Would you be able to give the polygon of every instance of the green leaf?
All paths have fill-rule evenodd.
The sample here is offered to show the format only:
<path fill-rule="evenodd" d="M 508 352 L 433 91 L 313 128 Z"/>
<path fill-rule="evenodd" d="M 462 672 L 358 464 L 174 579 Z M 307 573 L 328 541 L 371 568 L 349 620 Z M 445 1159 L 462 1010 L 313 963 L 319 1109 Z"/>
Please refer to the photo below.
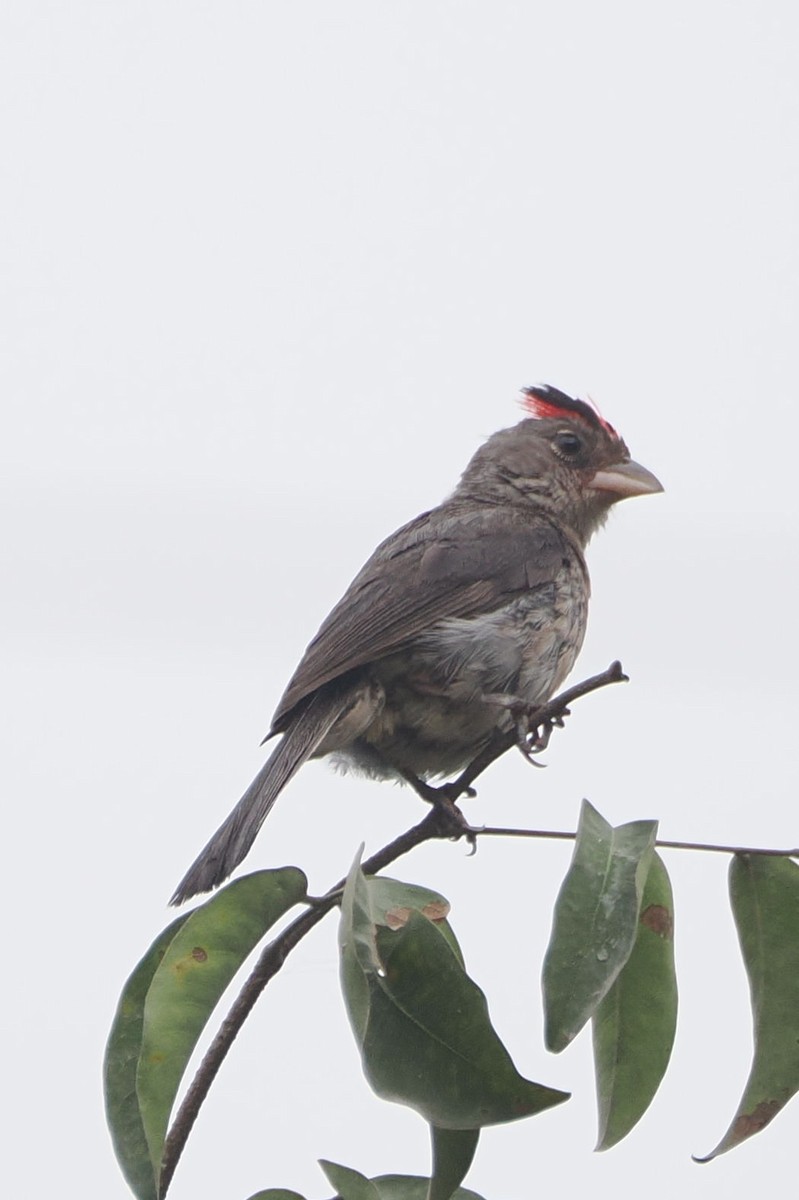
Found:
<path fill-rule="evenodd" d="M 608 1149 L 627 1135 L 649 1106 L 665 1073 L 673 1046 L 677 1014 L 677 988 L 674 967 L 673 930 L 673 900 L 669 878 L 661 858 L 654 853 L 644 889 L 637 934 L 632 953 L 594 1015 L 593 1038 L 597 1084 L 599 1127 L 597 1150 Z"/>
<path fill-rule="evenodd" d="M 656 821 L 639 821 L 613 828 L 584 800 L 572 861 L 557 899 L 551 937 L 544 964 L 543 981 L 545 1016 L 545 1042 L 550 1051 L 563 1051 L 592 1016 L 629 957 L 635 941 L 644 882 L 649 869 L 657 828 Z"/>
<path fill-rule="evenodd" d="M 248 1200 L 306 1200 L 303 1196 L 296 1192 L 288 1189 L 275 1188 L 263 1190 L 256 1193 L 249 1197 Z"/>
<path fill-rule="evenodd" d="M 341 1200 L 428 1200 L 431 1180 L 426 1177 L 389 1174 L 368 1179 L 356 1170 L 321 1159 L 320 1165 L 332 1186 L 336 1188 Z M 482 1200 L 478 1193 L 459 1187 L 452 1195 L 452 1200 Z M 261 1195 L 271 1198 L 271 1193 L 259 1193 L 253 1200 L 261 1200 Z M 274 1200 L 280 1200 L 276 1192 Z"/>
<path fill-rule="evenodd" d="M 480 1130 L 456 1130 L 442 1129 L 431 1125 L 431 1132 L 433 1155 L 433 1170 L 427 1200 L 450 1200 L 467 1174 L 476 1153 Z"/>
<path fill-rule="evenodd" d="M 357 1170 L 325 1160 L 319 1160 L 319 1164 L 330 1182 L 342 1200 L 380 1200 L 380 1194 L 374 1184 Z"/>
<path fill-rule="evenodd" d="M 368 1080 L 378 1095 L 413 1107 L 433 1125 L 450 1130 L 475 1129 L 537 1113 L 565 1100 L 568 1095 L 524 1079 L 516 1070 L 507 1051 L 491 1026 L 484 994 L 468 976 L 442 930 L 418 911 L 411 910 L 404 925 L 394 931 L 376 920 L 371 896 L 373 881 L 365 878 L 356 863 L 349 875 L 343 896 L 340 935 L 343 991 Z"/>
<path fill-rule="evenodd" d="M 427 1177 L 396 1175 L 384 1175 L 373 1178 L 371 1182 L 376 1186 L 381 1200 L 427 1200 L 430 1181 Z M 482 1196 L 471 1190 L 459 1186 L 452 1196 L 452 1200 L 483 1200 Z"/>
<path fill-rule="evenodd" d="M 435 923 L 444 935 L 463 966 L 463 955 L 454 933 L 446 919 L 450 910 L 449 902 L 439 893 L 418 885 L 395 880 L 385 876 L 370 877 L 370 898 L 372 918 L 378 924 L 395 930 L 405 923 L 411 911 L 418 911 Z"/>
<path fill-rule="evenodd" d="M 348 928 L 351 938 L 350 952 L 341 959 L 341 973 L 348 999 L 350 1018 L 358 1038 L 367 1018 L 369 1005 L 367 975 L 371 969 L 381 970 L 375 942 L 377 926 L 396 929 L 406 922 L 411 911 L 421 911 L 437 924 L 462 966 L 463 956 L 454 934 L 444 917 L 449 911 L 449 903 L 441 894 L 420 886 L 399 881 L 383 876 L 370 876 L 366 887 L 354 887 L 344 893 L 341 911 L 347 916 L 340 929 Z M 359 865 L 363 847 L 355 859 L 354 867 Z"/>
<path fill-rule="evenodd" d="M 735 1117 L 722 1140 L 709 1155 L 696 1161 L 707 1162 L 764 1129 L 799 1089 L 799 866 L 789 858 L 761 855 L 736 855 L 730 865 L 730 890 L 732 907 L 750 987 L 754 1030 L 754 1054 L 750 1074 Z"/>
<path fill-rule="evenodd" d="M 262 936 L 286 911 L 306 897 L 307 880 L 299 868 L 288 868 L 257 872 L 236 880 L 188 915 L 185 922 L 172 939 L 152 979 L 145 1000 L 140 1054 L 136 1082 L 142 1122 L 152 1164 L 158 1179 L 169 1117 L 183 1073 L 200 1035 L 224 990 Z"/>
<path fill-rule="evenodd" d="M 188 913 L 173 921 L 158 937 L 138 964 L 124 986 L 112 1025 L 104 1057 L 104 1089 L 107 1120 L 116 1156 L 124 1177 L 138 1200 L 157 1200 L 157 1183 L 141 1117 L 136 1089 L 136 1074 L 141 1046 L 145 998 L 154 974 L 175 934 L 188 918 Z"/>

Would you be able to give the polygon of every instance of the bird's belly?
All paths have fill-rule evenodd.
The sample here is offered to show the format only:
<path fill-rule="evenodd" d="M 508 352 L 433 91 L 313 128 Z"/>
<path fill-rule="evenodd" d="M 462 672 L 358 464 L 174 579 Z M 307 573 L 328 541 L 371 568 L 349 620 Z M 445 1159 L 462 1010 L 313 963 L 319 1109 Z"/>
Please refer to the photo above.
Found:
<path fill-rule="evenodd" d="M 571 669 L 583 639 L 586 620 L 586 598 L 584 588 L 550 585 L 517 599 L 500 610 L 468 619 L 452 618 L 441 622 L 406 648 L 371 665 L 370 670 L 382 688 L 386 700 L 362 736 L 336 754 L 348 764 L 382 777 L 410 771 L 422 778 L 450 775 L 462 769 L 482 750 L 496 731 L 510 728 L 511 718 L 497 697 L 516 697 L 533 706 L 547 701 Z"/>

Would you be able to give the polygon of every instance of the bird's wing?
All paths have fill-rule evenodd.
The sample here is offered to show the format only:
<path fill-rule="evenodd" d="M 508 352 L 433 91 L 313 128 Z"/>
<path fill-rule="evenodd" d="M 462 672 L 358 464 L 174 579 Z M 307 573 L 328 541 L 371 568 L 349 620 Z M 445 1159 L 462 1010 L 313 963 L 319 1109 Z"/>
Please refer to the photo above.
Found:
<path fill-rule="evenodd" d="M 487 508 L 466 513 L 446 504 L 422 515 L 390 536 L 372 555 L 311 641 L 280 702 L 273 721 L 272 732 L 279 732 L 297 704 L 325 683 L 402 647 L 443 618 L 470 616 L 495 609 L 508 599 L 553 580 L 564 558 L 583 560 L 579 549 L 549 522 L 514 510 Z"/>

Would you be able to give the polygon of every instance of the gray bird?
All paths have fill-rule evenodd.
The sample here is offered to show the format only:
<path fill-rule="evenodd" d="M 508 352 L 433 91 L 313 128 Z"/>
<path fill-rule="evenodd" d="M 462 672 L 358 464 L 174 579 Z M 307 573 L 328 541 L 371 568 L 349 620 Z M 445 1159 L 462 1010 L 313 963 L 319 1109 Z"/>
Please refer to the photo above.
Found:
<path fill-rule="evenodd" d="M 530 416 L 490 437 L 475 453 L 451 497 L 390 535 L 373 553 L 309 645 L 280 702 L 267 737 L 284 735 L 263 768 L 177 887 L 171 902 L 178 904 L 223 882 L 245 857 L 280 792 L 307 759 L 327 755 L 376 779 L 428 779 L 453 775 L 474 759 L 498 731 L 511 730 L 520 710 L 531 710 L 549 700 L 572 668 L 585 636 L 590 585 L 583 551 L 617 500 L 663 490 L 655 476 L 631 459 L 625 443 L 591 406 L 548 386 L 524 389 L 523 403 Z"/>

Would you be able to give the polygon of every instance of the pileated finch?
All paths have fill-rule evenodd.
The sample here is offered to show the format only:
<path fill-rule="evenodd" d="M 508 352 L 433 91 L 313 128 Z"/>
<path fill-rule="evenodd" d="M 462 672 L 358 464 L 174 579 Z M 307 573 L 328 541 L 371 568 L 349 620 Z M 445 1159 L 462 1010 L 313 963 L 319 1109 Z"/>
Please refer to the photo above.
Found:
<path fill-rule="evenodd" d="M 375 778 L 426 780 L 456 773 L 476 757 L 498 731 L 510 730 L 521 707 L 531 711 L 549 699 L 572 668 L 584 638 L 590 586 L 583 552 L 590 538 L 618 500 L 663 490 L 655 476 L 631 459 L 625 443 L 591 406 L 548 386 L 525 389 L 522 402 L 530 416 L 490 437 L 474 454 L 452 496 L 392 534 L 373 553 L 309 645 L 278 706 L 269 735 L 283 735 L 264 767 L 176 888 L 173 904 L 220 885 L 244 858 L 280 792 L 308 758 L 328 755 Z"/>

